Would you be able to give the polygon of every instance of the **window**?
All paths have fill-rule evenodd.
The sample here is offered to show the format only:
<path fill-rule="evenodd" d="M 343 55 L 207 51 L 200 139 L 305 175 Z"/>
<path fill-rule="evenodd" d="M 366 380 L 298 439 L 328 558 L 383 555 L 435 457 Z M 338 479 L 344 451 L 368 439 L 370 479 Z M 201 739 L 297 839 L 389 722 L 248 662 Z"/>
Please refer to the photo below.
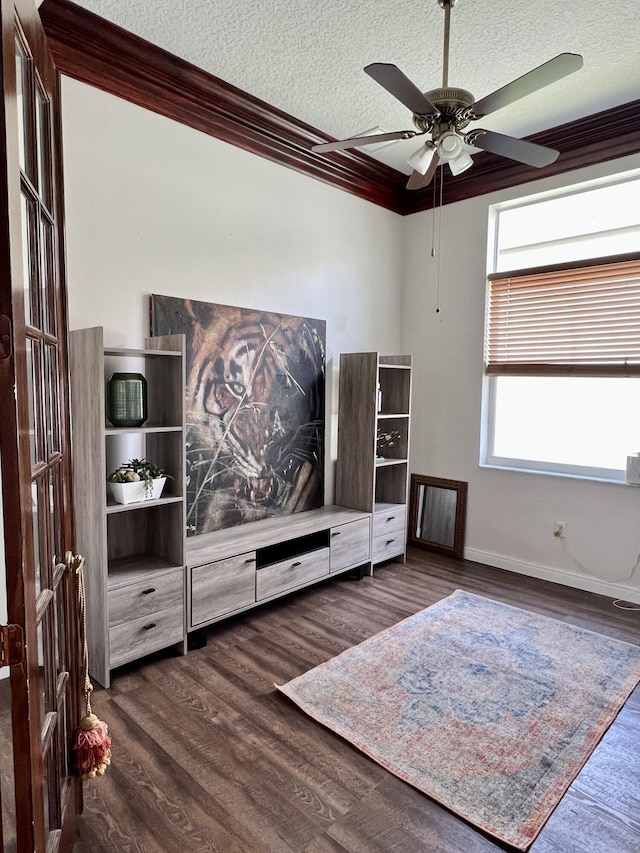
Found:
<path fill-rule="evenodd" d="M 482 464 L 623 481 L 627 456 L 640 451 L 640 178 L 634 173 L 607 183 L 577 187 L 572 190 L 495 207 L 492 212 L 485 351 L 484 440 Z"/>

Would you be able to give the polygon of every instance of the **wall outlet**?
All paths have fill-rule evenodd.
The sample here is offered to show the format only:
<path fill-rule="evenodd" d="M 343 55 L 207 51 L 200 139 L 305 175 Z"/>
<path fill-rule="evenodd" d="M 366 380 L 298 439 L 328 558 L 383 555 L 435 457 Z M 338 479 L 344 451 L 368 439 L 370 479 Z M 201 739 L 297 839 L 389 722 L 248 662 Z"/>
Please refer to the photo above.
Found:
<path fill-rule="evenodd" d="M 554 521 L 554 529 L 553 533 L 554 537 L 561 538 L 566 538 L 566 533 L 567 527 L 566 522 L 562 521 Z"/>

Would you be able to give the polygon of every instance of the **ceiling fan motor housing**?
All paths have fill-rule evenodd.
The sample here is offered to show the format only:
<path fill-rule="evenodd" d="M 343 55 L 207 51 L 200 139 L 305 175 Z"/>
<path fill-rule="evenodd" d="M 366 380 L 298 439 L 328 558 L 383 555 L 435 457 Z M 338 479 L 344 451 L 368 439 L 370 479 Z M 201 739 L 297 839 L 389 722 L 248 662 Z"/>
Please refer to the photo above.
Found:
<path fill-rule="evenodd" d="M 449 130 L 462 130 L 471 122 L 468 116 L 469 107 L 475 102 L 474 96 L 467 90 L 449 87 L 430 90 L 424 93 L 426 98 L 438 109 L 438 114 L 426 115 L 414 114 L 413 119 L 414 123 L 418 129 L 424 132 L 435 132 L 438 136 Z"/>

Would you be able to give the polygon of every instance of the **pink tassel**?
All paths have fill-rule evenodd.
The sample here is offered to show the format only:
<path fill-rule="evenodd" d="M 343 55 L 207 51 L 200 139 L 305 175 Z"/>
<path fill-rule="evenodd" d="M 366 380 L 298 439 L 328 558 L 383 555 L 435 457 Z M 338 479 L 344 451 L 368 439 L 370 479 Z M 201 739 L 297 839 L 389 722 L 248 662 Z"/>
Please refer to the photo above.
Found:
<path fill-rule="evenodd" d="M 107 724 L 99 720 L 96 715 L 90 713 L 82 719 L 79 730 L 76 735 L 74 747 L 76 762 L 76 768 L 83 780 L 92 779 L 98 776 L 102 776 L 111 762 L 111 738 L 109 737 Z"/>

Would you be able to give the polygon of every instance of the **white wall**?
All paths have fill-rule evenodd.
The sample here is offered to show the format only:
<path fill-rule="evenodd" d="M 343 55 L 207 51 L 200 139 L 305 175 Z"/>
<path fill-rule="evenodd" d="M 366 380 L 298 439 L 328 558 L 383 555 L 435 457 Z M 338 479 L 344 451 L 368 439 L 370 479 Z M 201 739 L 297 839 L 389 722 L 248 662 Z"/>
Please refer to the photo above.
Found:
<path fill-rule="evenodd" d="M 436 314 L 438 262 L 430 257 L 433 214 L 427 211 L 408 218 L 405 230 L 404 348 L 413 353 L 415 362 L 411 467 L 415 473 L 469 481 L 469 497 L 467 519 L 466 556 L 470 559 L 640 603 L 640 566 L 627 581 L 640 553 L 640 488 L 558 477 L 493 470 L 479 467 L 485 284 L 488 204 L 639 167 L 640 155 L 497 193 L 445 206 L 442 210 L 440 266 L 440 314 Z M 553 521 L 566 520 L 568 533 L 564 543 L 552 536 Z M 581 571 L 572 556 L 590 573 Z"/>
<path fill-rule="evenodd" d="M 63 117 L 70 328 L 104 325 L 107 345 L 140 345 L 148 331 L 147 294 L 158 293 L 324 319 L 327 323 L 328 390 L 326 500 L 332 501 L 336 433 L 338 356 L 341 351 L 377 350 L 397 352 L 401 341 L 402 218 L 369 203 L 68 78 L 63 78 Z"/>

